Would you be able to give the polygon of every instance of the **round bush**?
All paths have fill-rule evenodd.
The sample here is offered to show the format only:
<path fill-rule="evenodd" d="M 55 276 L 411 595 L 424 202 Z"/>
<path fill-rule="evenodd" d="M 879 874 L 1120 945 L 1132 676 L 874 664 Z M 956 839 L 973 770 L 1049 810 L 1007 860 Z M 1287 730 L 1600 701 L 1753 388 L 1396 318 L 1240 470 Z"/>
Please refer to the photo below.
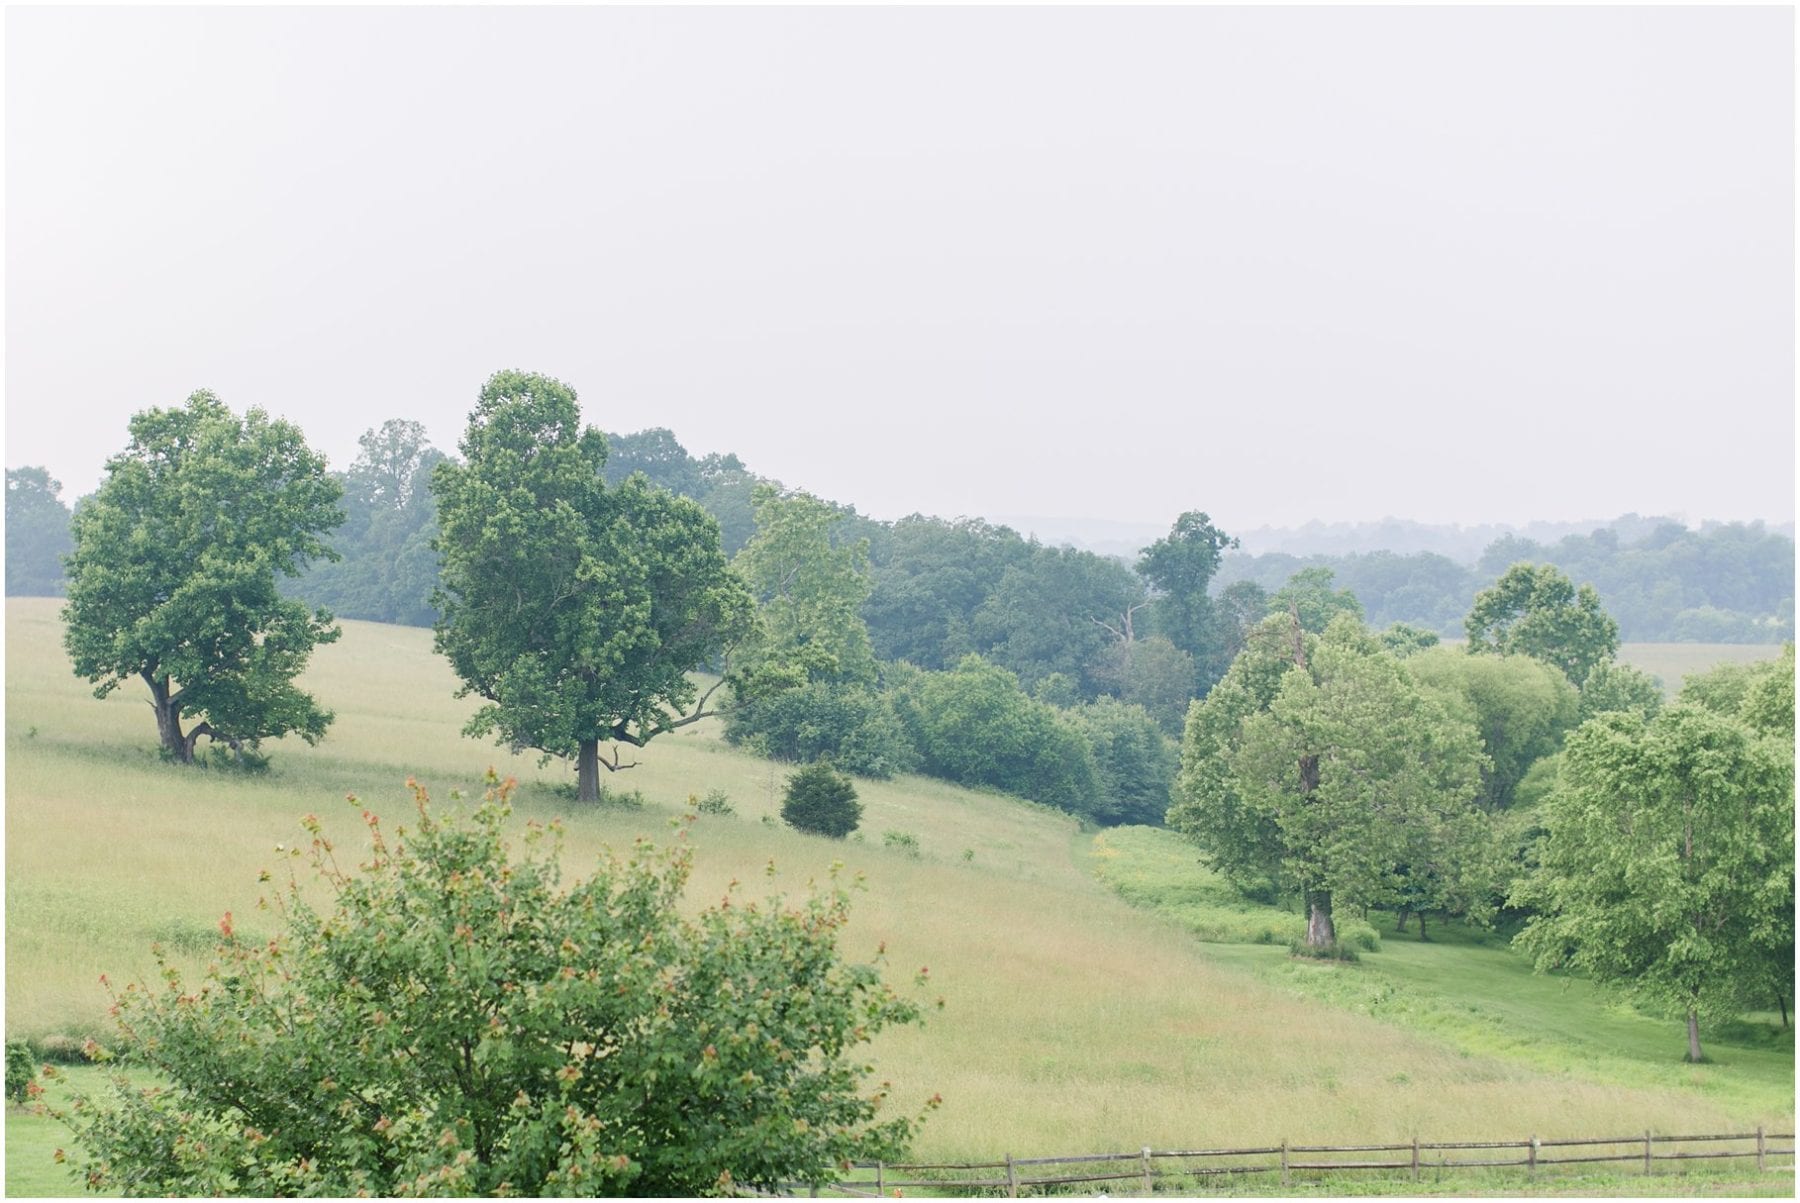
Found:
<path fill-rule="evenodd" d="M 789 778 L 781 813 L 784 820 L 796 830 L 842 839 L 856 829 L 860 822 L 862 808 L 851 781 L 833 770 L 826 762 L 820 761 L 801 770 Z"/>

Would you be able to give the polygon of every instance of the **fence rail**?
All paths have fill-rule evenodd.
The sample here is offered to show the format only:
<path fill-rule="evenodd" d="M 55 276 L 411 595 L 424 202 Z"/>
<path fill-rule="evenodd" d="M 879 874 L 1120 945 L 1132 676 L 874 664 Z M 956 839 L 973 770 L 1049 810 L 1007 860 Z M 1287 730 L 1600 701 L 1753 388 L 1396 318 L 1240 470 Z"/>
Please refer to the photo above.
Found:
<path fill-rule="evenodd" d="M 951 1194 L 998 1191 L 1016 1199 L 1022 1191 L 1097 1183 L 1135 1183 L 1139 1194 L 1154 1194 L 1159 1181 L 1185 1181 L 1234 1174 L 1276 1174 L 1285 1182 L 1295 1173 L 1381 1171 L 1409 1173 L 1416 1180 L 1423 1172 L 1499 1167 L 1524 1168 L 1533 1175 L 1542 1167 L 1631 1161 L 1652 1174 L 1655 1163 L 1756 1158 L 1756 1171 L 1793 1170 L 1794 1134 L 1770 1132 L 1759 1126 L 1754 1132 L 1731 1134 L 1661 1135 L 1649 1131 L 1627 1136 L 1512 1139 L 1329 1145 L 1280 1144 L 1241 1148 L 1155 1150 L 1148 1145 L 1135 1152 L 1020 1158 L 1009 1156 L 993 1162 L 855 1163 L 855 1177 L 821 1184 L 780 1184 L 774 1191 L 740 1187 L 737 1193 L 749 1197 L 792 1197 L 825 1193 L 855 1197 L 891 1197 L 912 1189 Z M 1201 1159 L 1272 1158 L 1277 1160 L 1223 1165 L 1194 1165 Z M 1521 1150 L 1520 1157 L 1445 1157 L 1447 1153 L 1498 1152 Z M 1348 1154 L 1406 1154 L 1405 1159 L 1336 1159 Z M 1615 1151 L 1548 1155 L 1553 1150 L 1609 1147 Z M 1687 1145 L 1753 1144 L 1751 1148 L 1688 1149 Z M 1107 1168 L 1129 1162 L 1132 1168 Z"/>

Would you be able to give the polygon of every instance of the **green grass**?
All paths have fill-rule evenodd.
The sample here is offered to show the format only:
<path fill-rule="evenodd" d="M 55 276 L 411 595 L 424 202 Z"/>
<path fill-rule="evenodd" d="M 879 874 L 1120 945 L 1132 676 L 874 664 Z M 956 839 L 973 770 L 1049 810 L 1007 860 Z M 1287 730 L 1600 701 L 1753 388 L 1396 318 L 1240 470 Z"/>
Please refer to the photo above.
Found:
<path fill-rule="evenodd" d="M 1436 1038 L 1465 1058 L 1480 1057 L 1565 1077 L 1640 1089 L 1679 1091 L 1717 1103 L 1725 1113 L 1782 1122 L 1793 1113 L 1793 1029 L 1779 1029 L 1774 1016 L 1753 1016 L 1720 1031 L 1702 1032 L 1710 1062 L 1699 1066 L 1684 1064 L 1685 1030 L 1677 1017 L 1643 1013 L 1580 978 L 1539 974 L 1498 935 L 1454 923 L 1432 923 L 1429 941 L 1418 940 L 1416 923 L 1406 934 L 1384 931 L 1378 951 L 1364 954 L 1356 964 L 1324 966 L 1290 956 L 1261 937 L 1273 924 L 1299 925 L 1293 914 L 1247 902 L 1202 864 L 1189 842 L 1165 829 L 1119 828 L 1093 837 L 1095 872 L 1134 904 L 1168 917 L 1206 941 L 1207 958 L 1290 994 Z M 1414 1084 L 1404 1069 L 1389 1080 L 1400 1089 Z"/>
<path fill-rule="evenodd" d="M 455 682 L 424 631 L 350 622 L 340 643 L 320 649 L 305 681 L 339 718 L 318 748 L 281 740 L 263 778 L 165 766 L 154 754 L 155 723 L 135 681 L 101 702 L 67 670 L 54 601 L 9 599 L 6 630 L 7 1036 L 108 1036 L 101 972 L 118 981 L 150 969 L 149 944 L 160 939 L 194 965 L 224 910 L 242 933 L 271 928 L 258 903 L 257 873 L 302 836 L 298 817 L 314 811 L 345 847 L 361 846 L 352 791 L 391 824 L 407 814 L 406 776 L 417 775 L 441 804 L 452 788 L 474 789 L 488 764 L 522 779 L 517 819 L 568 817 L 568 870 L 581 874 L 602 845 L 623 846 L 641 833 L 664 840 L 694 794 L 723 789 L 738 813 L 696 821 L 693 904 L 715 900 L 733 876 L 758 884 L 770 859 L 780 868 L 771 888 L 800 889 L 839 859 L 869 879 L 842 942 L 848 955 L 867 957 L 885 940 L 896 982 L 929 965 L 928 1003 L 944 998 L 924 1028 L 883 1033 L 872 1057 L 900 1106 L 944 1095 L 914 1153 L 947 1160 L 1302 1139 L 1322 1143 L 1506 1133 L 1576 1134 L 1792 1122 L 1791 1053 L 1783 1076 L 1779 1049 L 1690 1071 L 1593 1040 L 1590 1062 L 1528 1056 L 1531 1020 L 1503 1010 L 1452 1024 L 1434 1016 L 1490 1001 L 1457 985 L 1466 968 L 1446 961 L 1439 996 L 1396 975 L 1393 984 L 1445 1002 L 1401 1013 L 1355 994 L 1298 985 L 1281 947 L 1200 943 L 1185 924 L 1128 904 L 1093 875 L 1093 834 L 1047 808 L 918 777 L 860 782 L 863 842 L 818 840 L 773 824 L 788 771 L 727 746 L 709 721 L 656 740 L 611 785 L 644 793 L 643 810 L 580 807 L 557 794 L 573 772 L 459 736 L 474 702 L 454 699 Z M 1306 966 L 1316 981 L 1360 982 L 1406 960 L 1401 941 L 1388 937 L 1356 967 Z M 32 1136 L 9 1112 L 7 1188 L 20 1194 Z M 1569 1028 L 1610 1014 L 1603 1002 L 1571 995 L 1563 1005 Z M 917 836 L 918 854 L 882 843 L 889 829 Z M 1230 910 L 1215 891 L 1205 906 Z"/>

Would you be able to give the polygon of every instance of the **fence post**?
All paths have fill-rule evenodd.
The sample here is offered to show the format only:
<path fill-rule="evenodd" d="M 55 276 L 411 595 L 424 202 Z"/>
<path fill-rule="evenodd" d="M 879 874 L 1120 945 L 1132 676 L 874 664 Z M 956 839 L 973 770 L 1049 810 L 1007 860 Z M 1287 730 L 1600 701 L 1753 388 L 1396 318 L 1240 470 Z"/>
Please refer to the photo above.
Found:
<path fill-rule="evenodd" d="M 1765 1159 L 1766 1155 L 1765 1132 L 1764 1126 L 1759 1124 L 1756 1131 L 1757 1161 L 1757 1169 L 1759 1173 L 1764 1172 L 1766 1167 Z"/>
<path fill-rule="evenodd" d="M 1528 1153 L 1528 1174 L 1535 1175 L 1539 1146 L 1539 1138 L 1534 1134 L 1529 1138 Z"/>
<path fill-rule="evenodd" d="M 1284 1137 L 1281 1143 L 1280 1153 L 1281 1163 L 1281 1178 L 1284 1186 L 1289 1182 L 1289 1165 L 1288 1140 Z"/>
<path fill-rule="evenodd" d="M 879 1195 L 885 1195 L 884 1183 L 884 1163 L 879 1160 L 876 1164 L 876 1193 Z"/>
<path fill-rule="evenodd" d="M 1651 1131 L 1647 1129 L 1644 1135 L 1644 1171 L 1648 1176 L 1652 1171 L 1652 1136 Z"/>
<path fill-rule="evenodd" d="M 1412 1137 L 1411 1154 L 1411 1177 L 1416 1181 L 1419 1176 L 1420 1165 L 1419 1146 L 1419 1141 L 1416 1134 Z"/>
<path fill-rule="evenodd" d="M 1142 1161 L 1144 1185 L 1144 1189 L 1147 1195 L 1154 1193 L 1153 1176 L 1151 1156 L 1151 1147 L 1147 1145 L 1142 1147 Z"/>
<path fill-rule="evenodd" d="M 1015 1167 L 1012 1155 L 1009 1152 L 1006 1156 L 1008 1198 L 1016 1198 L 1018 1194 L 1018 1186 Z"/>

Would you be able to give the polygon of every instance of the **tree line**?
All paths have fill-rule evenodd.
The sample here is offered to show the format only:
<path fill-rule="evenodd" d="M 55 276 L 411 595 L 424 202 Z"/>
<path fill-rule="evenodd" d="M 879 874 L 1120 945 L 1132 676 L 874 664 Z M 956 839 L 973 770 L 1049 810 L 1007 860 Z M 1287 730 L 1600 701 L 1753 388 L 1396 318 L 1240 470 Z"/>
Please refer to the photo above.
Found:
<path fill-rule="evenodd" d="M 332 612 L 290 596 L 312 566 L 341 564 L 332 532 L 415 545 L 434 565 L 434 642 L 480 705 L 465 733 L 575 762 L 579 799 L 598 800 L 601 775 L 657 736 L 718 713 L 730 739 L 774 757 L 879 776 L 912 770 L 1021 796 L 1101 824 L 1169 822 L 1250 895 L 1301 899 L 1309 917 L 1303 952 L 1339 956 L 1335 916 L 1386 908 L 1397 921 L 1510 916 L 1537 961 L 1625 981 L 1685 1008 L 1696 1060 L 1699 1022 L 1759 992 L 1787 1007 L 1792 955 L 1793 658 L 1694 678 L 1666 709 L 1658 681 L 1616 661 L 1621 630 L 1594 588 L 1545 563 L 1514 562 L 1473 599 L 1458 650 L 1419 625 L 1372 626 L 1360 601 L 1323 566 L 1303 568 L 1272 594 L 1249 581 L 1209 590 L 1232 540 L 1198 510 L 1184 514 L 1130 566 L 981 523 L 913 517 L 889 525 L 716 463 L 686 480 L 694 488 L 745 494 L 744 543 L 728 558 L 723 523 L 700 502 L 653 481 L 642 464 L 684 465 L 671 439 L 639 440 L 629 474 L 612 461 L 612 439 L 582 422 L 574 388 L 539 374 L 498 372 L 481 388 L 456 458 L 432 453 L 410 423 L 370 431 L 349 474 L 332 476 L 295 427 L 253 409 L 240 417 L 210 393 L 136 415 L 102 486 L 73 516 L 64 637 L 75 668 L 102 696 L 136 676 L 149 688 L 165 755 L 190 764 L 204 735 L 228 762 L 258 764 L 261 741 L 288 733 L 317 741 L 333 718 L 293 683 L 314 647 L 338 637 Z"/>
<path fill-rule="evenodd" d="M 1697 531 L 1670 521 L 1620 520 L 1606 527 L 1545 543 L 1512 533 L 1493 540 L 1473 563 L 1463 563 L 1439 553 L 1378 551 L 1330 555 L 1227 554 L 1217 576 L 1221 586 L 1250 581 L 1270 590 L 1304 569 L 1327 569 L 1365 604 L 1370 622 L 1379 626 L 1401 621 L 1448 635 L 1461 634 L 1460 621 L 1475 591 L 1517 561 L 1551 564 L 1574 579 L 1593 584 L 1626 641 L 1775 643 L 1794 638 L 1794 542 L 1760 522 L 1716 524 Z"/>

